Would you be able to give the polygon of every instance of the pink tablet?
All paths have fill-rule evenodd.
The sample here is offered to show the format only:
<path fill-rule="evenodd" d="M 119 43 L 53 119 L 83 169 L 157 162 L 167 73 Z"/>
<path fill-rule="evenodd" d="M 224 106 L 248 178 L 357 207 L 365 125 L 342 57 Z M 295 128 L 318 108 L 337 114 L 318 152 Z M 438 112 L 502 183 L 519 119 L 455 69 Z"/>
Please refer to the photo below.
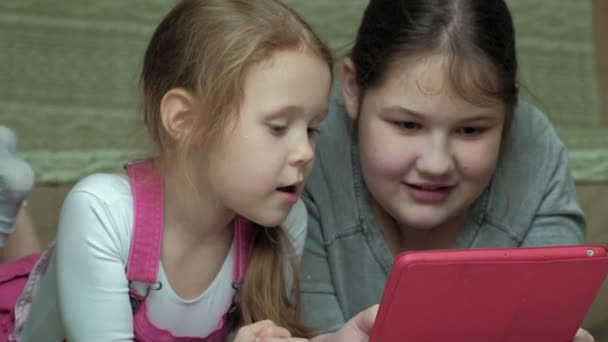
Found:
<path fill-rule="evenodd" d="M 496 341 L 507 342 L 533 341 L 538 342 L 571 342 L 608 273 L 608 260 L 606 246 L 589 246 L 572 246 L 500 249 L 478 249 L 407 252 L 398 256 L 395 260 L 386 285 L 370 341 L 379 342 L 415 341 L 420 342 Z"/>

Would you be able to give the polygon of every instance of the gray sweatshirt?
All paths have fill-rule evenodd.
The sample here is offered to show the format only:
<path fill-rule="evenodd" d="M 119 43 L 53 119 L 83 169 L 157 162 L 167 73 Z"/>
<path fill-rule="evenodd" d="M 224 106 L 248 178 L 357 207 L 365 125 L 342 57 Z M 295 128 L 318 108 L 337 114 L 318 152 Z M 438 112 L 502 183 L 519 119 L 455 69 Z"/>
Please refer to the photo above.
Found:
<path fill-rule="evenodd" d="M 304 196 L 309 213 L 309 230 L 302 262 L 302 283 L 303 319 L 306 324 L 321 331 L 334 331 L 360 311 L 379 302 L 393 261 L 393 256 L 374 221 L 366 188 L 361 175 L 356 137 L 353 133 L 353 124 L 346 114 L 339 95 L 332 99 L 329 116 L 322 125 L 318 140 L 315 167 Z M 575 186 L 568 167 L 567 151 L 543 113 L 529 104 L 520 103 L 514 114 L 511 129 L 506 137 L 496 170 L 487 188 L 474 203 L 466 222 L 452 248 L 510 247 L 575 244 L 584 243 L 586 230 L 583 214 L 577 202 Z"/>

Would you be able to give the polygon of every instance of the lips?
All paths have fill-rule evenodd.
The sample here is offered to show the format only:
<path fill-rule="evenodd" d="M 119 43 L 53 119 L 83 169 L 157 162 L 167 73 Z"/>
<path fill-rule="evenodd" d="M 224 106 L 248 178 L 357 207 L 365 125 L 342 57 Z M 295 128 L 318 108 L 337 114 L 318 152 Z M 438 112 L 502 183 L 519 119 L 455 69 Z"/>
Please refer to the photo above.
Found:
<path fill-rule="evenodd" d="M 407 185 L 416 189 L 430 191 L 442 191 L 450 189 L 453 186 L 445 185 L 439 185 L 419 184 L 410 184 L 408 183 Z"/>
<path fill-rule="evenodd" d="M 291 205 L 293 205 L 299 199 L 300 195 L 300 190 L 302 186 L 302 183 L 297 183 L 295 184 L 279 187 L 276 189 L 278 193 L 282 199 L 283 200 Z"/>
<path fill-rule="evenodd" d="M 285 186 L 277 188 L 278 191 L 288 193 L 294 193 L 294 194 L 298 192 L 298 186 L 296 185 L 288 185 L 290 186 Z"/>
<path fill-rule="evenodd" d="M 425 204 L 437 204 L 442 202 L 446 200 L 455 186 L 451 185 L 439 184 L 427 184 L 405 183 L 408 193 L 413 200 L 420 203 Z"/>

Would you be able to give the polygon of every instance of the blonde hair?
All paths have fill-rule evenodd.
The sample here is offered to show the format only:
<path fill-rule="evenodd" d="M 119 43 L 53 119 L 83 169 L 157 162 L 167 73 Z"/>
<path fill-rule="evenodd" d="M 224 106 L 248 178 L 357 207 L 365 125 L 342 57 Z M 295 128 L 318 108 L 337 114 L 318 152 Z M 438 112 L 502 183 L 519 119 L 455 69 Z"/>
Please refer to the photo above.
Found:
<path fill-rule="evenodd" d="M 328 48 L 302 19 L 293 10 L 276 0 L 181 0 L 167 15 L 155 30 L 145 54 L 141 79 L 143 102 L 144 121 L 158 150 L 160 163 L 171 162 L 176 154 L 178 162 L 187 158 L 192 143 L 210 149 L 226 130 L 231 115 L 237 115 L 243 97 L 242 90 L 246 71 L 249 66 L 266 58 L 279 49 L 302 48 L 312 52 L 328 64 L 330 73 L 333 69 L 331 53 Z M 308 331 L 299 324 L 299 283 L 297 265 L 293 260 L 293 249 L 282 229 L 268 229 L 260 227 L 253 238 L 246 275 L 239 297 L 242 323 L 247 324 L 264 319 L 269 319 L 290 330 L 295 336 L 306 336 Z M 173 141 L 163 127 L 160 115 L 160 103 L 164 95 L 173 88 L 184 89 L 195 95 L 203 108 L 184 137 L 177 142 Z M 287 255 L 293 272 L 293 297 L 287 291 L 287 273 L 282 266 Z"/>

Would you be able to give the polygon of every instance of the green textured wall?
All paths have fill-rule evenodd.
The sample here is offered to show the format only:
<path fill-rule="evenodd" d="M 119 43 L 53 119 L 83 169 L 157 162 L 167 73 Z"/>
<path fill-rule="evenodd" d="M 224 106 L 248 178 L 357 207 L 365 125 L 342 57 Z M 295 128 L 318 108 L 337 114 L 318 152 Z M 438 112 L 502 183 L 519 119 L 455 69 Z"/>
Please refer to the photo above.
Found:
<path fill-rule="evenodd" d="M 73 181 L 91 172 L 116 169 L 130 156 L 137 155 L 135 147 L 145 140 L 139 120 L 136 97 L 137 75 L 143 49 L 154 25 L 173 2 L 164 0 L 111 1 L 69 0 L 58 2 L 23 0 L 2 0 L 0 7 L 0 123 L 15 128 L 20 138 L 20 148 L 35 167 L 39 181 L 44 183 Z M 518 33 L 523 82 L 536 95 L 532 100 L 548 112 L 570 149 L 574 176 L 580 181 L 608 180 L 608 133 L 600 124 L 599 95 L 594 72 L 593 47 L 591 43 L 591 9 L 588 1 L 508 0 L 514 12 Z M 286 1 L 301 12 L 341 55 L 347 51 L 367 0 L 290 0 Z"/>

